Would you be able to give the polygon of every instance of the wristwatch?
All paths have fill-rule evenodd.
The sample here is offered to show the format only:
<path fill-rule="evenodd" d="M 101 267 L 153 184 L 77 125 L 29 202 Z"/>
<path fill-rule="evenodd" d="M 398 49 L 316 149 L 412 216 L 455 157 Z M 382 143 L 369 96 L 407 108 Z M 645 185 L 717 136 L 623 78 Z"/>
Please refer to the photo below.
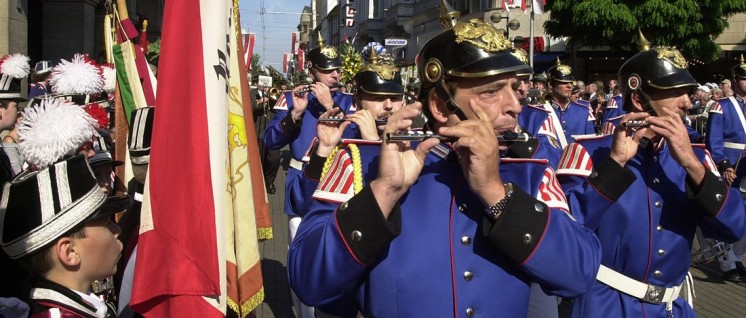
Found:
<path fill-rule="evenodd" d="M 512 197 L 514 189 L 512 183 L 504 183 L 505 191 L 505 196 L 495 204 L 485 209 L 485 213 L 493 220 L 497 220 L 503 211 L 506 209 L 509 202 Z"/>

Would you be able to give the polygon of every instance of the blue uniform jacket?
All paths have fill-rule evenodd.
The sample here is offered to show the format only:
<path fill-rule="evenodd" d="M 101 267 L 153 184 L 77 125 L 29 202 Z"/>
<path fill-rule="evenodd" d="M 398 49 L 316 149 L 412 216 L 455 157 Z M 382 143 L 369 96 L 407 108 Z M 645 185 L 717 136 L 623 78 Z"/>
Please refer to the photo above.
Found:
<path fill-rule="evenodd" d="M 728 188 L 718 177 L 712 159 L 702 146 L 694 146 L 695 153 L 708 170 L 701 190 L 697 194 L 689 187 L 685 170 L 673 159 L 665 142 L 656 148 L 650 140 L 644 139 L 635 157 L 622 167 L 609 157 L 612 135 L 580 140 L 565 149 L 557 172 L 573 212 L 579 221 L 595 231 L 602 245 L 602 264 L 633 279 L 661 287 L 673 287 L 681 284 L 689 269 L 692 240 L 698 225 L 706 236 L 725 241 L 734 241 L 746 234 L 746 208 L 740 194 L 734 189 Z M 597 281 L 591 291 L 575 300 L 572 317 L 667 317 L 665 304 L 649 304 L 610 288 Z M 673 313 L 675 317 L 694 317 L 694 310 L 680 297 L 674 303 Z"/>
<path fill-rule="evenodd" d="M 744 132 L 744 128 L 737 114 L 735 107 L 739 107 L 746 117 L 746 110 L 743 99 L 737 96 L 735 105 L 730 98 L 724 98 L 719 100 L 711 107 L 708 118 L 706 140 L 706 144 L 719 170 L 723 171 L 729 168 L 738 166 L 736 180 L 733 184 L 737 187 L 740 180 L 746 170 L 746 165 L 741 161 L 744 156 L 744 151 L 730 147 L 725 147 L 723 142 L 742 144 L 746 144 L 746 135 Z"/>
<path fill-rule="evenodd" d="M 264 142 L 266 147 L 275 150 L 280 149 L 289 144 L 290 148 L 291 158 L 300 162 L 316 136 L 316 127 L 319 115 L 325 112 L 326 108 L 320 104 L 312 93 L 308 95 L 310 99 L 301 122 L 296 124 L 289 115 L 293 108 L 292 91 L 286 91 L 278 100 L 275 106 L 276 114 L 267 125 L 264 134 Z M 299 215 L 307 209 L 308 200 L 303 199 L 307 197 L 298 179 L 302 177 L 301 170 L 290 167 L 286 177 L 284 211 L 290 215 Z M 333 91 L 332 96 L 335 105 L 341 108 L 344 114 L 353 112 L 352 107 L 352 95 Z M 353 135 L 353 125 L 349 125 L 343 136 L 350 139 Z"/>
<path fill-rule="evenodd" d="M 552 120 L 548 111 L 541 106 L 525 105 L 522 109 L 518 116 L 518 122 L 521 128 L 527 133 L 537 138 L 539 142 L 536 150 L 527 158 L 546 159 L 549 161 L 549 165 L 554 169 L 557 167 L 562 150 L 557 139 L 557 130 Z"/>
<path fill-rule="evenodd" d="M 28 99 L 30 100 L 35 97 L 46 95 L 48 94 L 48 90 L 45 84 L 40 82 L 38 83 L 33 83 L 29 84 L 29 88 Z"/>
<path fill-rule="evenodd" d="M 487 219 L 485 207 L 469 189 L 457 160 L 449 148 L 439 144 L 425 159 L 425 165 L 417 181 L 394 209 L 388 219 L 383 218 L 371 190 L 363 182 L 376 178 L 380 145 L 357 145 L 355 152 L 350 145 L 337 155 L 314 195 L 317 200 L 303 220 L 289 252 L 288 269 L 292 288 L 304 303 L 314 306 L 333 304 L 351 298 L 366 317 L 436 317 L 451 316 L 518 317 L 526 315 L 531 281 L 539 282 L 547 293 L 571 297 L 584 293 L 595 277 L 600 258 L 598 241 L 590 230 L 583 228 L 568 215 L 564 197 L 546 160 L 506 159 L 500 162 L 502 180 L 514 182 L 516 190 L 507 208 L 497 222 Z M 359 152 L 360 171 L 353 167 Z M 536 197 L 545 199 L 543 204 Z"/>
<path fill-rule="evenodd" d="M 609 121 L 609 119 L 622 116 L 626 113 L 623 108 L 623 100 L 621 95 L 616 95 L 609 99 L 603 113 L 602 119 L 602 123 L 605 123 Z"/>
<path fill-rule="evenodd" d="M 562 126 L 562 130 L 565 134 L 568 144 L 574 142 L 573 135 L 587 135 L 596 133 L 594 126 L 595 117 L 593 116 L 591 108 L 574 102 L 570 101 L 566 109 L 562 111 L 559 105 L 553 102 L 552 106 L 557 114 L 560 122 Z"/>

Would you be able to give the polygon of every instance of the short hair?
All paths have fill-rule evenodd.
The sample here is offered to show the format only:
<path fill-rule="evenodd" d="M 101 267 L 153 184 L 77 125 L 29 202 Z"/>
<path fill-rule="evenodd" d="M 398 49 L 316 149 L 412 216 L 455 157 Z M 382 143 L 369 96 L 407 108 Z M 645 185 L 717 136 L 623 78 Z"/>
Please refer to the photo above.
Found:
<path fill-rule="evenodd" d="M 46 80 L 51 76 L 52 72 L 50 71 L 51 72 L 47 72 L 39 74 L 33 71 L 30 77 L 30 82 L 32 83 L 36 83 L 41 82 Z"/>
<path fill-rule="evenodd" d="M 52 244 L 40 249 L 39 251 L 23 257 L 18 260 L 24 268 L 34 274 L 44 276 L 53 268 L 54 264 L 53 258 L 54 256 L 52 250 L 54 245 L 60 238 L 69 237 L 76 239 L 81 239 L 86 237 L 85 228 L 85 221 L 72 229 L 58 239 L 54 240 Z"/>

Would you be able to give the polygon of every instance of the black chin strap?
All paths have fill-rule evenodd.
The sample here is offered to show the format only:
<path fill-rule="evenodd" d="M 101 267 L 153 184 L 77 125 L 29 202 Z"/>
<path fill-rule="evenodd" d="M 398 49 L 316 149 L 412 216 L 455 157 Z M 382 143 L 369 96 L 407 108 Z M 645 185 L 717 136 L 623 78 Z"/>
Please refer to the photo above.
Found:
<path fill-rule="evenodd" d="M 453 100 L 453 96 L 445 89 L 445 82 L 441 79 L 435 86 L 437 94 L 444 100 L 445 100 L 445 104 L 449 112 L 456 115 L 459 119 L 463 121 L 467 120 L 465 115 L 457 103 Z"/>

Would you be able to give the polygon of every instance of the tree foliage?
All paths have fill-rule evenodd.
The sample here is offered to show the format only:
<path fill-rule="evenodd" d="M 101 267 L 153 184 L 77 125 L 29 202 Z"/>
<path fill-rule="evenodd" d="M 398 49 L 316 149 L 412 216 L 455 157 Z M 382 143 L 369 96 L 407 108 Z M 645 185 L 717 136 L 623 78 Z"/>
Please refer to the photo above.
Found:
<path fill-rule="evenodd" d="M 261 63 L 261 57 L 259 54 L 255 53 L 252 56 L 251 62 L 252 78 L 257 77 L 260 75 L 264 75 L 263 74 Z"/>
<path fill-rule="evenodd" d="M 742 0 L 554 0 L 549 2 L 547 8 L 551 10 L 551 15 L 544 25 L 547 34 L 554 37 L 568 37 L 573 45 L 597 47 L 602 46 L 610 46 L 613 50 L 630 54 L 636 52 L 635 40 L 638 28 L 655 46 L 674 46 L 680 49 L 684 55 L 710 61 L 716 60 L 721 49 L 714 41 L 728 26 L 727 18 L 736 13 L 746 11 L 746 1 Z"/>

